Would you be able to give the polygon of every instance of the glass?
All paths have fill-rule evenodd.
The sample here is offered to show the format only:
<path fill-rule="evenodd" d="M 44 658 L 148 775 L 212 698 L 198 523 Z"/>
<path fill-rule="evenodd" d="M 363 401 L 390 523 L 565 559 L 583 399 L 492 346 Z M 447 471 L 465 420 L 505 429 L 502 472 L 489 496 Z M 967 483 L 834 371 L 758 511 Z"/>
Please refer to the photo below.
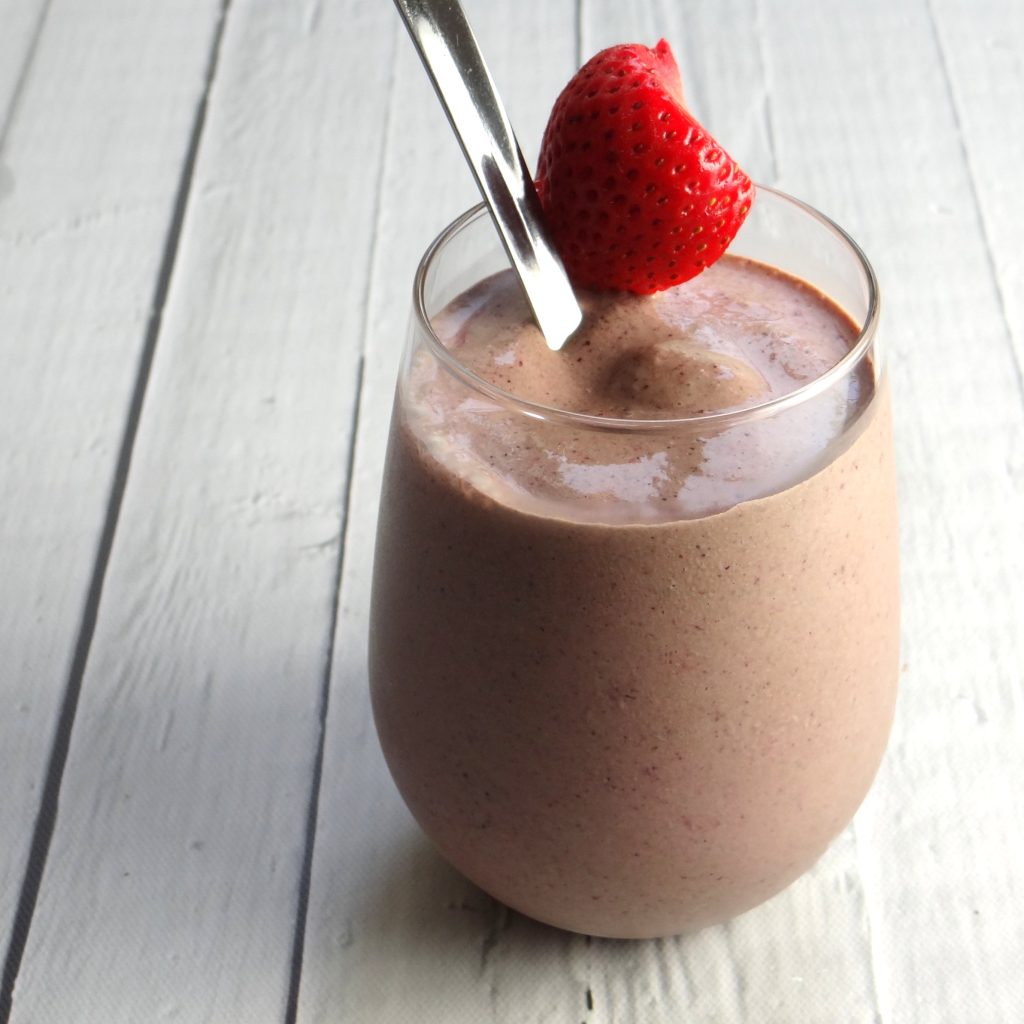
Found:
<path fill-rule="evenodd" d="M 791 197 L 763 188 L 730 252 L 788 272 L 833 299 L 860 327 L 856 341 L 842 361 L 790 394 L 748 409 L 676 419 L 620 420 L 571 413 L 518 399 L 469 372 L 434 334 L 430 321 L 464 290 L 508 266 L 489 221 L 479 207 L 452 224 L 428 250 L 417 274 L 411 330 L 396 394 L 381 503 L 370 629 L 370 683 L 377 730 L 395 782 L 420 825 L 448 860 L 489 893 L 528 915 L 570 930 L 622 938 L 675 934 L 726 919 L 763 901 L 808 869 L 855 813 L 877 770 L 892 722 L 898 665 L 898 580 L 896 504 L 887 377 L 877 337 L 878 293 L 873 271 L 854 242 L 831 221 Z M 666 486 L 668 464 L 683 487 Z"/>

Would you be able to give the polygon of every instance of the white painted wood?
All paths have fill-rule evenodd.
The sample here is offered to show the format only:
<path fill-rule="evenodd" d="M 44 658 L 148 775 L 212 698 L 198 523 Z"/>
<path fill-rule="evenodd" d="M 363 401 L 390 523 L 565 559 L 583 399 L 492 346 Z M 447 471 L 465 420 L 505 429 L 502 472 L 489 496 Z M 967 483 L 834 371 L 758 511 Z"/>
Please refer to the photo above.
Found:
<path fill-rule="evenodd" d="M 24 874 L 50 748 L 104 516 L 115 461 L 195 105 L 201 93 L 207 48 L 217 18 L 216 0 L 190 0 L 144 11 L 130 0 L 96 0 L 86 13 L 75 0 L 54 0 L 0 155 L 0 596 L 0 676 L 6 711 L 0 718 L 0 772 L 5 785 L 0 804 L 0 947 L 6 950 L 9 928 Z M 27 51 L 40 5 L 3 3 L 0 45 L 4 112 Z"/>
<path fill-rule="evenodd" d="M 0 0 L 0 26 L 4 27 L 0 35 L 0 140 L 9 121 L 12 103 L 17 95 L 19 86 L 31 62 L 34 51 L 34 45 L 46 7 L 46 0 Z M 0 197 L 4 195 L 3 173 L 0 169 Z"/>
<path fill-rule="evenodd" d="M 1017 361 L 1018 367 L 1024 367 L 1024 266 L 1018 232 L 1023 201 L 1010 168 L 1024 167 L 1024 131 L 1016 114 L 1024 99 L 1024 8 L 997 0 L 931 0 L 930 7 L 939 49 L 975 195 Z"/>
<path fill-rule="evenodd" d="M 394 14 L 380 3 L 288 4 L 239 0 L 231 8 L 182 236 L 64 778 L 62 807 L 16 992 L 13 1022 L 276 1021 L 284 1019 L 323 680 L 328 658 L 345 470 L 351 427 L 393 45 Z"/>

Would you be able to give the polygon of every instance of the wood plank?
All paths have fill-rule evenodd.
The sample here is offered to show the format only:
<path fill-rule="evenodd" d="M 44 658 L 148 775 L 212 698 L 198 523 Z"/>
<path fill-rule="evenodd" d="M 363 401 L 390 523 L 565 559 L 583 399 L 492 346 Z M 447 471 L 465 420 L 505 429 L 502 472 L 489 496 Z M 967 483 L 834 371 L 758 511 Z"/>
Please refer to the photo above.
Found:
<path fill-rule="evenodd" d="M 1024 157 L 1024 135 L 995 112 L 1016 110 L 1024 90 L 1024 9 L 1017 5 L 942 2 L 924 4 L 940 74 L 927 85 L 941 90 L 958 134 L 958 180 L 953 184 L 927 175 L 924 187 L 934 226 L 926 243 L 947 253 L 937 280 L 950 295 L 925 322 L 945 343 L 939 348 L 924 331 L 915 339 L 921 347 L 907 370 L 924 394 L 940 380 L 946 387 L 918 420 L 916 488 L 927 478 L 931 483 L 908 543 L 924 585 L 916 612 L 919 682 L 906 706 L 907 753 L 891 808 L 903 827 L 890 837 L 895 850 L 920 871 L 917 890 L 904 899 L 891 878 L 882 898 L 893 899 L 893 928 L 917 927 L 922 937 L 894 975 L 896 1013 L 910 1014 L 927 997 L 948 1016 L 1013 1021 L 1024 1004 L 1024 984 L 1017 953 L 1024 946 L 1019 865 L 1024 862 L 1024 821 L 1020 813 L 1020 789 L 1024 774 L 1024 630 L 1024 423 L 1021 376 L 1024 359 L 1024 269 L 1011 227 L 1024 221 L 1024 198 L 1004 182 L 1005 170 Z M 963 374 L 966 345 L 976 372 Z M 963 230 L 979 241 L 960 249 Z M 956 304 L 955 313 L 945 321 L 946 303 Z"/>
<path fill-rule="evenodd" d="M 370 718 L 366 682 L 366 639 L 369 585 L 381 469 L 394 383 L 409 315 L 411 282 L 417 261 L 433 235 L 475 199 L 472 180 L 408 40 L 399 39 L 393 114 L 389 121 L 381 214 L 374 230 L 377 239 L 366 336 L 367 355 L 341 595 L 298 1019 L 302 1023 L 398 1021 L 447 1022 L 494 1020 L 550 1021 L 552 1006 L 583 1008 L 585 983 L 568 969 L 570 937 L 508 914 L 443 863 L 421 835 L 399 799 L 381 758 Z M 526 150 L 535 154 L 553 97 L 569 77 L 575 64 L 574 0 L 501 5 L 475 0 L 465 5 Z"/>
<path fill-rule="evenodd" d="M 971 196 L 976 202 L 1020 376 L 1024 360 L 1024 263 L 1021 259 L 1018 231 L 1023 200 L 1010 169 L 1024 166 L 1024 135 L 1015 116 L 1024 93 L 1024 7 L 991 0 L 976 3 L 965 0 L 931 0 L 929 7 L 941 59 L 970 174 Z M 936 211 L 942 216 L 946 213 L 947 202 Z"/>
<path fill-rule="evenodd" d="M 0 941 L 6 949 L 40 804 L 49 753 L 78 635 L 169 222 L 218 13 L 216 0 L 195 0 L 144 11 L 129 0 L 98 0 L 86 11 L 73 0 L 54 0 L 8 129 L 0 166 L 0 314 L 0 628 L 1 674 L 8 713 L 0 717 L 0 769 L 6 784 L 0 807 Z M 15 59 L 17 39 L 26 58 L 40 5 L 4 4 L 0 51 L 6 102 L 10 101 L 24 62 Z"/>
<path fill-rule="evenodd" d="M 927 3 L 904 4 L 895 18 L 891 4 L 876 0 L 856 5 L 768 3 L 769 51 L 788 56 L 773 62 L 777 140 L 783 184 L 826 210 L 851 229 L 875 262 L 885 292 L 883 334 L 890 347 L 901 476 L 905 675 L 894 737 L 872 801 L 856 821 L 881 1017 L 884 1021 L 1013 1020 L 1024 1001 L 1017 954 L 1021 946 L 1017 866 L 1024 861 L 1024 831 L 1013 781 L 1023 778 L 1020 623 L 1024 620 L 1020 453 L 1024 447 L 1024 425 L 1012 348 L 964 153 L 974 143 L 961 135 Z M 946 41 L 951 53 L 975 53 L 990 29 L 973 6 Z M 1011 61 L 970 68 L 988 83 L 989 96 L 1010 95 L 1021 80 Z M 1019 201 L 1002 212 L 1010 224 L 1024 214 Z M 791 31 L 799 12 L 801 31 Z"/>
<path fill-rule="evenodd" d="M 11 1021 L 273 1021 L 285 1018 L 293 939 L 306 841 L 306 822 L 332 622 L 342 509 L 393 41 L 394 14 L 381 4 L 304 5 L 250 2 L 232 6 L 220 58 L 64 777 L 60 813 L 19 980 Z M 156 32 L 170 64 L 184 60 L 183 39 Z M 120 18 L 109 12 L 103 27 L 114 38 L 124 31 Z"/>
<path fill-rule="evenodd" d="M 21 92 L 36 50 L 48 4 L 46 0 L 0 0 L 0 25 L 4 26 L 0 37 L 0 151 L 3 147 L 3 139 L 11 119 L 12 108 Z M 0 199 L 5 193 L 5 172 L 0 170 Z"/>

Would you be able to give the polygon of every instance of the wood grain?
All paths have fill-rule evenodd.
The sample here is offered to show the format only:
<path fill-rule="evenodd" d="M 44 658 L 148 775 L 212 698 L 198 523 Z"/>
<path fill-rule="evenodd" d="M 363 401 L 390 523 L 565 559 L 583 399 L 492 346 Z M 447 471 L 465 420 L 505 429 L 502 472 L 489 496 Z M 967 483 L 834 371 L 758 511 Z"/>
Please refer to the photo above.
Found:
<path fill-rule="evenodd" d="M 1001 0 L 972 3 L 965 0 L 930 0 L 929 11 L 947 89 L 969 176 L 969 200 L 975 205 L 988 252 L 1002 314 L 1014 350 L 1018 381 L 1024 380 L 1024 261 L 1020 254 L 1019 226 L 1022 201 L 1012 168 L 1024 166 L 1024 132 L 1014 114 L 1024 93 L 1024 67 L 1020 61 L 1024 48 L 1024 11 L 1017 7 L 1010 18 Z M 1019 460 L 1014 471 L 1021 473 Z M 1024 401 L 1024 383 L 1020 390 Z"/>
<path fill-rule="evenodd" d="M 13 1021 L 273 1021 L 285 1017 L 311 785 L 332 622 L 346 462 L 351 433 L 381 142 L 378 120 L 388 92 L 393 13 L 376 3 L 320 6 L 251 2 L 230 11 L 78 712 L 61 797 L 61 811 L 16 993 Z"/>
<path fill-rule="evenodd" d="M 0 47 L 4 91 L 0 111 L 17 95 L 0 155 L 0 488 L 4 508 L 0 523 L 0 670 L 7 712 L 0 717 L 0 772 L 5 780 L 0 804 L 0 938 L 5 948 L 26 867 L 52 744 L 85 605 L 165 239 L 217 13 L 216 0 L 192 0 L 145 14 L 127 0 L 97 0 L 86 14 L 76 2 L 53 1 L 43 33 L 32 44 L 41 5 L 4 5 Z M 173 58 L 165 50 L 168 38 L 178 41 Z M 35 46 L 31 68 L 24 63 Z"/>

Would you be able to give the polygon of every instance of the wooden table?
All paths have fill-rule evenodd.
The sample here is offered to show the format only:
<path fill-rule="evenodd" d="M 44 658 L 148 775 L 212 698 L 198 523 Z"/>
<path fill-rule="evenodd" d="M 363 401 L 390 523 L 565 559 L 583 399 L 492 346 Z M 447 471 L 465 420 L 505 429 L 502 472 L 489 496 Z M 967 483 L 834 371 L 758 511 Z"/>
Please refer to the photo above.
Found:
<path fill-rule="evenodd" d="M 881 279 L 897 409 L 905 596 L 903 689 L 893 740 L 873 794 L 814 872 L 759 910 L 691 938 L 637 943 L 590 940 L 539 926 L 496 905 L 443 864 L 419 835 L 387 776 L 368 715 L 365 658 L 368 587 L 383 445 L 417 257 L 434 234 L 473 200 L 472 182 L 390 3 L 379 0 L 0 0 L 0 772 L 0 938 L 6 951 L 0 1021 L 14 1024 L 432 1022 L 847 1022 L 989 1024 L 1024 1020 L 1024 544 L 1024 258 L 1023 6 L 1010 0 L 636 0 L 475 0 L 466 5 L 532 159 L 553 97 L 582 57 L 616 40 L 670 38 L 679 53 L 693 108 L 755 177 L 807 199 L 848 227 L 873 258 Z"/>

